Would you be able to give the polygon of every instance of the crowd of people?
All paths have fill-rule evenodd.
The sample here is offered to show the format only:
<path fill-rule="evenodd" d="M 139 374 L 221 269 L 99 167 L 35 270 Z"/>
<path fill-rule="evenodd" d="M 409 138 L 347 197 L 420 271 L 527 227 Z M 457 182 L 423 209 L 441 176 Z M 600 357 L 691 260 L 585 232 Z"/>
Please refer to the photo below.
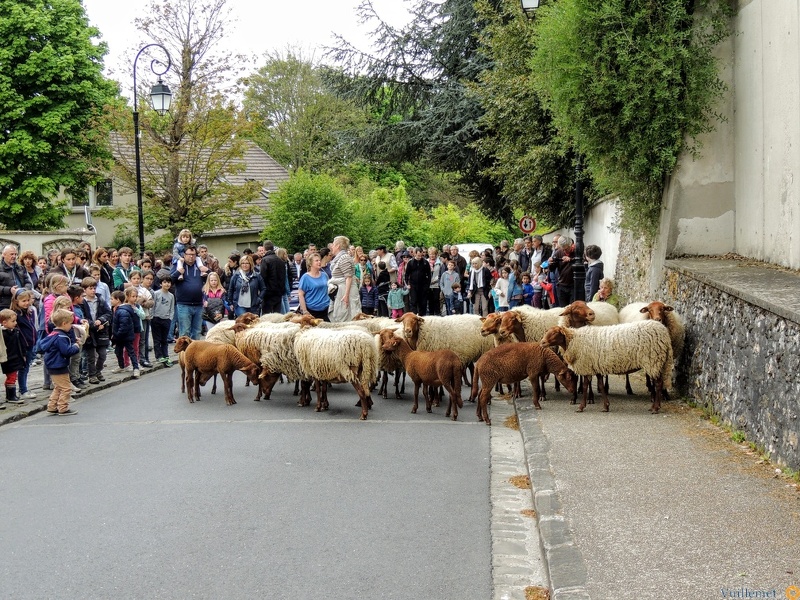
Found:
<path fill-rule="evenodd" d="M 288 313 L 295 296 L 298 312 L 335 322 L 352 320 L 358 313 L 396 318 L 409 311 L 422 316 L 472 313 L 483 316 L 524 304 L 540 308 L 565 306 L 573 301 L 574 244 L 568 237 L 556 235 L 550 245 L 537 235 L 502 242 L 495 248 L 462 256 L 457 245 L 437 247 L 407 247 L 403 241 L 397 241 L 392 252 L 382 245 L 367 251 L 339 235 L 326 245 L 311 244 L 291 255 L 268 240 L 254 249 L 230 252 L 225 266 L 201 244 L 197 246 L 189 230 L 181 230 L 171 252 L 159 258 L 149 251 L 136 261 L 131 247 L 94 249 L 87 243 L 37 256 L 7 244 L 0 259 L 0 361 L 5 375 L 6 403 L 17 404 L 36 397 L 26 384 L 30 367 L 43 361 L 45 390 L 52 390 L 47 411 L 64 415 L 75 414 L 69 407 L 70 393 L 103 381 L 108 349 L 113 347 L 117 372 L 131 371 L 135 378 L 155 361 L 170 367 L 169 346 L 181 334 L 197 340 L 217 322 L 246 313 Z M 600 248 L 590 244 L 582 257 L 586 266 L 585 298 L 618 305 L 612 280 L 604 277 Z"/>

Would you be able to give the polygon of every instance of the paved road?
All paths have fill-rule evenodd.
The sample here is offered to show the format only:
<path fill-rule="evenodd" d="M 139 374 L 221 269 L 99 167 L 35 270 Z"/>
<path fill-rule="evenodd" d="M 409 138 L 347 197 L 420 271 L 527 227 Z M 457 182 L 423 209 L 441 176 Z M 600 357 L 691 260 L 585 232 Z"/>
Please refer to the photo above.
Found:
<path fill-rule="evenodd" d="M 353 389 L 338 385 L 330 395 L 332 410 L 320 414 L 296 407 L 286 385 L 278 389 L 270 402 L 252 403 L 252 388 L 236 385 L 237 406 L 226 407 L 219 393 L 191 406 L 178 391 L 178 370 L 173 368 L 103 391 L 73 404 L 80 414 L 66 418 L 41 413 L 0 429 L 0 452 L 7 462 L 0 477 L 0 598 L 426 598 L 490 598 L 491 586 L 489 427 L 477 423 L 467 407 L 463 421 L 452 423 L 439 408 L 434 415 L 409 413 L 409 401 L 378 400 L 368 422 L 359 422 Z"/>

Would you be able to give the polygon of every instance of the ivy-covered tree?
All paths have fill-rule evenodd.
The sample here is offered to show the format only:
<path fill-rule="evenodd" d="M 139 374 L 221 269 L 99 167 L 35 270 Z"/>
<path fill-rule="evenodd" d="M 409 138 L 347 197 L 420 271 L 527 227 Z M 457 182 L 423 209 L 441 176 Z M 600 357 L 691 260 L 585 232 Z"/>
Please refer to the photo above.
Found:
<path fill-rule="evenodd" d="M 478 75 L 489 66 L 489 58 L 480 52 L 476 34 L 483 26 L 471 0 L 418 1 L 413 10 L 411 22 L 401 28 L 395 28 L 381 19 L 370 0 L 364 0 L 357 11 L 360 21 L 376 23 L 372 37 L 375 50 L 372 54 L 359 50 L 340 37 L 329 55 L 340 67 L 340 71 L 331 71 L 328 75 L 339 93 L 369 108 L 374 119 L 371 125 L 354 133 L 351 143 L 367 158 L 390 163 L 419 162 L 443 172 L 457 173 L 486 214 L 509 223 L 512 217 L 512 208 L 497 184 L 485 171 L 489 165 L 473 144 L 483 133 L 479 121 L 483 111 L 477 99 L 468 92 L 466 83 L 477 81 Z"/>
<path fill-rule="evenodd" d="M 246 226 L 257 209 L 252 203 L 259 195 L 263 183 L 255 181 L 234 182 L 232 177 L 245 169 L 243 158 L 248 145 L 249 125 L 236 105 L 224 95 L 220 85 L 232 77 L 230 66 L 234 62 L 230 56 L 214 54 L 214 47 L 222 38 L 227 17 L 226 0 L 168 0 L 150 5 L 149 16 L 137 20 L 137 25 L 149 38 L 160 40 L 172 56 L 172 68 L 165 77 L 174 93 L 170 113 L 162 117 L 146 108 L 147 100 L 144 96 L 140 102 L 142 186 L 144 203 L 145 230 L 149 233 L 158 230 L 166 232 L 152 242 L 153 247 L 166 247 L 181 228 L 189 228 L 196 236 L 220 227 Z M 108 116 L 117 134 L 113 136 L 116 174 L 133 187 L 135 183 L 134 142 L 130 108 L 115 106 Z M 120 218 L 121 228 L 132 227 L 135 222 L 136 205 L 103 210 Z M 163 61 L 167 60 L 155 47 L 147 58 Z M 142 85 L 148 88 L 155 82 L 151 81 Z"/>
<path fill-rule="evenodd" d="M 100 179 L 110 157 L 107 147 L 107 131 L 97 124 L 104 105 L 116 95 L 115 85 L 102 76 L 103 58 L 107 51 L 105 45 L 92 43 L 99 32 L 89 24 L 80 0 L 0 0 L 0 223 L 10 228 L 29 230 L 57 228 L 62 225 L 68 209 L 65 202 L 56 201 L 60 188 L 79 190 Z"/>
<path fill-rule="evenodd" d="M 730 3 L 725 0 L 709 2 L 702 0 L 562 0 L 545 4 L 537 12 L 535 23 L 535 47 L 531 62 L 533 81 L 561 136 L 585 155 L 588 168 L 601 192 L 619 194 L 624 211 L 623 225 L 652 236 L 658 219 L 664 183 L 684 150 L 697 152 L 696 136 L 714 129 L 714 104 L 724 90 L 714 52 L 718 43 L 730 33 Z"/>

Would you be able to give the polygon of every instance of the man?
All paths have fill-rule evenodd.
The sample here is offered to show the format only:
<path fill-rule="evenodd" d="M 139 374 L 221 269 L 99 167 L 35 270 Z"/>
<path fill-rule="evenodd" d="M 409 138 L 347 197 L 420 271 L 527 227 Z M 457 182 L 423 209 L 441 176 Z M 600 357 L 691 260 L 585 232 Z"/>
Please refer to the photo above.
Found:
<path fill-rule="evenodd" d="M 14 244 L 9 244 L 4 247 L 0 264 L 0 309 L 9 309 L 14 296 L 19 289 L 24 288 L 31 290 L 33 286 L 29 276 L 24 266 L 17 263 L 18 249 Z"/>
<path fill-rule="evenodd" d="M 444 264 L 450 259 L 450 245 L 448 244 L 444 244 L 442 248 L 442 250 L 439 256 L 440 261 Z"/>
<path fill-rule="evenodd" d="M 262 309 L 262 313 L 280 313 L 282 305 L 282 298 L 285 293 L 287 273 L 286 270 L 286 264 L 281 258 L 276 255 L 274 245 L 272 241 L 266 240 L 263 245 L 265 253 L 261 261 L 260 268 L 260 275 L 264 281 L 266 290 L 264 293 Z"/>
<path fill-rule="evenodd" d="M 432 273 L 430 264 L 425 256 L 422 248 L 419 247 L 414 250 L 414 256 L 406 265 L 405 273 L 404 277 L 405 283 L 409 285 L 409 303 L 410 311 L 415 313 L 420 316 L 427 316 L 428 293 L 430 289 Z"/>
<path fill-rule="evenodd" d="M 204 266 L 209 264 L 211 260 L 216 258 L 211 254 L 210 254 L 206 245 L 201 244 L 197 246 L 198 257 L 199 257 L 201 261 Z"/>
<path fill-rule="evenodd" d="M 450 249 L 450 258 L 456 263 L 456 270 L 461 277 L 462 290 L 467 290 L 467 277 L 466 273 L 467 265 L 467 260 L 463 256 L 459 255 L 459 249 L 457 245 L 452 245 Z"/>
<path fill-rule="evenodd" d="M 182 269 L 177 262 L 171 267 L 170 276 L 175 292 L 179 335 L 185 335 L 194 340 L 200 339 L 202 324 L 204 275 L 196 263 L 197 253 L 196 247 L 190 244 L 185 247 L 184 260 Z"/>
<path fill-rule="evenodd" d="M 548 245 L 544 243 L 541 235 L 535 235 L 532 240 L 531 251 L 531 267 L 537 262 L 541 264 L 549 260 L 552 254 L 552 248 Z"/>
<path fill-rule="evenodd" d="M 307 269 L 302 253 L 298 252 L 293 255 L 293 261 L 290 266 L 290 281 L 292 289 L 297 289 L 300 277 L 305 273 Z"/>
<path fill-rule="evenodd" d="M 398 265 L 395 255 L 387 253 L 386 245 L 380 245 L 376 247 L 377 255 L 375 261 L 375 272 L 379 274 L 379 268 L 378 266 L 380 262 L 384 262 L 387 270 L 390 276 L 390 283 L 397 283 Z"/>
<path fill-rule="evenodd" d="M 520 252 L 523 247 L 523 242 L 522 238 L 516 238 L 514 241 L 512 250 L 508 254 L 507 258 L 509 262 L 513 260 L 519 262 Z"/>
<path fill-rule="evenodd" d="M 114 290 L 123 291 L 132 285 L 129 280 L 131 271 L 138 268 L 132 264 L 132 260 L 133 252 L 131 248 L 127 247 L 123 247 L 118 250 L 119 262 L 113 273 L 113 280 Z"/>
<path fill-rule="evenodd" d="M 574 301 L 573 278 L 573 270 L 571 259 L 572 240 L 564 236 L 560 236 L 558 242 L 558 248 L 549 261 L 552 270 L 554 265 L 558 265 L 557 286 L 557 299 L 559 307 L 566 307 Z"/>

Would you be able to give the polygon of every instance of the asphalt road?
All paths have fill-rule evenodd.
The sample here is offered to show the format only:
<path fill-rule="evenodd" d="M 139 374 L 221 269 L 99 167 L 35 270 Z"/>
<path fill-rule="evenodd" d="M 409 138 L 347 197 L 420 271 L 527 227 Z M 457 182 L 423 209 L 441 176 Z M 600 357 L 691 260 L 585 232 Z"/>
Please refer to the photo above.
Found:
<path fill-rule="evenodd" d="M 444 417 L 444 407 L 412 416 L 409 401 L 376 399 L 368 421 L 359 422 L 353 388 L 338 384 L 329 395 L 332 410 L 324 413 L 297 407 L 288 385 L 277 386 L 271 401 L 253 402 L 253 388 L 245 388 L 242 374 L 235 376 L 237 405 L 225 407 L 221 391 L 212 397 L 207 387 L 202 401 L 191 405 L 180 393 L 177 367 L 93 395 L 72 404 L 79 414 L 73 418 L 40 414 L 0 429 L 0 450 L 4 463 L 0 480 L 0 598 L 193 598 L 348 599 L 363 598 L 474 599 L 491 597 L 490 480 L 489 431 L 467 407 L 456 424 Z"/>

